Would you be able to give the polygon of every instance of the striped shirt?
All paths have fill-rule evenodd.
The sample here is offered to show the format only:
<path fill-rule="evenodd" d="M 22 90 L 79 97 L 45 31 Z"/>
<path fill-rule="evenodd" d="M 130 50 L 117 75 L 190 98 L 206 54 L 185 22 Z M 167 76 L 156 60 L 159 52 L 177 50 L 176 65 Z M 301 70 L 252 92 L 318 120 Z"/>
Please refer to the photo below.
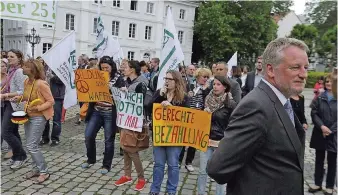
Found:
<path fill-rule="evenodd" d="M 190 108 L 198 109 L 199 110 L 203 110 L 204 108 L 204 99 L 203 95 L 202 86 L 198 85 L 193 89 L 193 91 L 194 95 L 190 98 Z"/>

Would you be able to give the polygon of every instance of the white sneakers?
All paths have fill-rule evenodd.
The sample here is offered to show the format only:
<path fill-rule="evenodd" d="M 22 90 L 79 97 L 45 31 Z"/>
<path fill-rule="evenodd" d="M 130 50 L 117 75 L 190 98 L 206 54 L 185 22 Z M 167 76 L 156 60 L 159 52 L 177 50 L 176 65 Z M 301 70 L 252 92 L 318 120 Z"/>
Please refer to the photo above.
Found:
<path fill-rule="evenodd" d="M 185 165 L 185 167 L 189 172 L 193 172 L 195 170 L 193 166 L 191 165 Z"/>

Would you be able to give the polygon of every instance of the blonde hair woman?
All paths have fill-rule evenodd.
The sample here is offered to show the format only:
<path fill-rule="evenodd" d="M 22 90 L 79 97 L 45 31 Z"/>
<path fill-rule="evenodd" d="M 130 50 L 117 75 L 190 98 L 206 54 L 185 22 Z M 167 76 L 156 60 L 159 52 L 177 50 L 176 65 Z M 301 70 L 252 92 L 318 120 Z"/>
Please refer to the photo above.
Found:
<path fill-rule="evenodd" d="M 26 140 L 26 145 L 27 149 L 31 156 L 33 161 L 33 169 L 25 175 L 28 180 L 29 179 L 37 176 L 36 182 L 41 183 L 47 180 L 49 176 L 46 162 L 41 151 L 40 150 L 38 145 L 44 129 L 47 120 L 52 119 L 54 112 L 53 108 L 54 100 L 49 86 L 45 79 L 44 69 L 43 66 L 39 60 L 29 60 L 24 63 L 23 68 L 23 74 L 28 76 L 24 83 L 24 91 L 22 96 L 17 96 L 13 98 L 13 101 L 17 101 L 21 99 L 26 102 L 27 112 L 29 119 L 24 125 Z M 37 100 L 38 98 L 41 102 L 36 105 L 31 105 L 32 101 Z"/>

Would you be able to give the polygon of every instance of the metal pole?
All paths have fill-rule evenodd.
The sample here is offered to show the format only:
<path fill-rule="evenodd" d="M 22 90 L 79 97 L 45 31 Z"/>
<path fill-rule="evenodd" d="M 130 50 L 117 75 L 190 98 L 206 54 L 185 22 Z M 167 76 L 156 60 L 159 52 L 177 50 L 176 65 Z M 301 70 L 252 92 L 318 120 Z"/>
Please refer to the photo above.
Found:
<path fill-rule="evenodd" d="M 35 44 L 32 43 L 32 57 L 34 60 L 34 50 Z"/>

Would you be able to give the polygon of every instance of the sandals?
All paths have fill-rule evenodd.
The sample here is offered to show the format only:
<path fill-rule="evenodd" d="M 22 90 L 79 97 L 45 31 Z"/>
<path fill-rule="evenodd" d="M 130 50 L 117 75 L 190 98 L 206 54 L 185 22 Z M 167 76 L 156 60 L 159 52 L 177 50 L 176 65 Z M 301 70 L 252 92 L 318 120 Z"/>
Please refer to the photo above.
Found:
<path fill-rule="evenodd" d="M 39 184 L 40 184 L 49 179 L 50 175 L 51 174 L 44 173 L 43 174 L 39 174 L 38 178 L 32 183 Z"/>
<path fill-rule="evenodd" d="M 27 178 L 25 179 L 29 179 L 40 176 L 40 174 L 39 173 L 34 171 L 31 171 L 27 173 L 25 177 Z"/>

